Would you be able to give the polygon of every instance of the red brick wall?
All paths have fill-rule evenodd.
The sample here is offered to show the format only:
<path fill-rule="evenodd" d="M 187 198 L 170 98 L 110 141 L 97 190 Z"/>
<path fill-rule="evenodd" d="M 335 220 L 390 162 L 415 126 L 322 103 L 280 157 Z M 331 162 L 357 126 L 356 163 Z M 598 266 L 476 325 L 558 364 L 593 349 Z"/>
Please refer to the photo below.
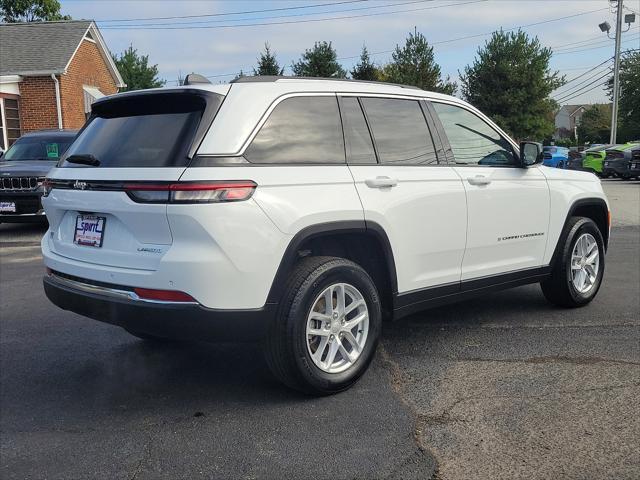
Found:
<path fill-rule="evenodd" d="M 68 67 L 67 75 L 62 75 L 60 81 L 63 123 L 65 128 L 79 129 L 85 122 L 83 85 L 94 86 L 106 95 L 117 93 L 117 87 L 96 44 L 84 39 Z"/>
<path fill-rule="evenodd" d="M 54 81 L 49 77 L 24 77 L 19 85 L 20 93 L 20 121 L 23 134 L 35 130 L 54 128 L 58 128 L 57 117 L 55 87 Z"/>

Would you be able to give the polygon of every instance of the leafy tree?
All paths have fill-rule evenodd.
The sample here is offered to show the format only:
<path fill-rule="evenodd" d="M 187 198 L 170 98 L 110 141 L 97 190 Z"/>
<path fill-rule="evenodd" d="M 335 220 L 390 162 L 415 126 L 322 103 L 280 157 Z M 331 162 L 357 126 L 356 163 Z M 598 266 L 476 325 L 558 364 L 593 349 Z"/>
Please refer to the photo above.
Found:
<path fill-rule="evenodd" d="M 313 49 L 307 49 L 298 62 L 292 64 L 292 69 L 295 76 L 337 78 L 346 78 L 346 72 L 337 61 L 337 54 L 330 41 L 315 42 Z"/>
<path fill-rule="evenodd" d="M 580 123 L 577 128 L 578 139 L 580 143 L 608 143 L 610 138 L 611 105 L 607 104 L 596 104 L 588 108 L 581 117 Z"/>
<path fill-rule="evenodd" d="M 71 20 L 70 15 L 61 15 L 60 10 L 61 6 L 58 0 L 0 0 L 0 16 L 3 22 L 9 23 L 63 20 Z"/>
<path fill-rule="evenodd" d="M 158 72 L 157 64 L 151 65 L 148 64 L 148 55 L 138 55 L 137 50 L 131 46 L 119 55 L 111 54 L 118 70 L 127 86 L 121 91 L 127 91 L 161 87 L 166 82 L 157 78 Z"/>
<path fill-rule="evenodd" d="M 640 52 L 636 51 L 624 53 L 621 59 L 619 76 L 620 84 L 620 88 L 617 141 L 622 142 L 640 139 Z M 613 99 L 613 78 L 610 78 L 607 86 L 610 98 Z"/>
<path fill-rule="evenodd" d="M 284 68 L 281 68 L 277 60 L 275 55 L 271 52 L 269 43 L 265 43 L 264 48 L 264 52 L 261 53 L 258 62 L 257 69 L 253 69 L 253 76 L 266 75 L 283 75 L 284 71 Z"/>
<path fill-rule="evenodd" d="M 552 54 L 552 49 L 542 47 L 537 37 L 531 38 L 523 31 L 505 33 L 501 30 L 494 33 L 484 46 L 479 48 L 473 65 L 466 66 L 461 76 L 462 92 L 465 99 L 491 117 L 514 137 L 520 139 L 539 139 L 552 134 L 554 130 L 553 113 L 557 105 L 550 97 L 551 92 L 564 83 L 564 77 L 560 77 L 557 72 L 551 73 L 549 64 Z"/>
<path fill-rule="evenodd" d="M 433 48 L 422 34 L 416 31 L 409 34 L 403 47 L 397 45 L 392 55 L 392 62 L 386 65 L 383 69 L 381 76 L 384 81 L 415 86 L 427 90 L 440 92 L 448 94 L 453 94 L 458 86 L 448 78 L 443 82 L 440 67 L 434 60 Z"/>
<path fill-rule="evenodd" d="M 379 80 L 379 71 L 377 67 L 372 63 L 366 46 L 363 46 L 361 55 L 359 63 L 354 66 L 350 73 L 353 79 L 362 80 Z"/>

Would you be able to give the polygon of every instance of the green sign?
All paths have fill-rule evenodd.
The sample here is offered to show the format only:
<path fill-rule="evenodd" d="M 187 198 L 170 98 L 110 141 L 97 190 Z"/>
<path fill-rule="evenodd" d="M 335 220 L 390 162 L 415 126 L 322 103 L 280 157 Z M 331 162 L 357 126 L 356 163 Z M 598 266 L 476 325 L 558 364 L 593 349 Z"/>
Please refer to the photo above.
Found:
<path fill-rule="evenodd" d="M 47 157 L 50 158 L 59 158 L 59 154 L 58 145 L 57 143 L 46 144 Z"/>

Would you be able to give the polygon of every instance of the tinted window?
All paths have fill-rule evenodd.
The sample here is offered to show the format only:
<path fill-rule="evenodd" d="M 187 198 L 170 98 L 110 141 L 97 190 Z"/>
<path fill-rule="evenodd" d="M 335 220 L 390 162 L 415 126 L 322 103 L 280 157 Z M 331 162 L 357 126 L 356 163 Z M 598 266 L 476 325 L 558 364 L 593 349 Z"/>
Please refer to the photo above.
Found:
<path fill-rule="evenodd" d="M 358 99 L 354 97 L 343 97 L 341 108 L 344 124 L 344 133 L 346 145 L 348 162 L 356 164 L 367 164 L 376 163 L 376 158 L 370 134 L 361 108 Z"/>
<path fill-rule="evenodd" d="M 24 160 L 45 160 L 58 161 L 59 157 L 67 150 L 73 141 L 73 135 L 66 138 L 59 136 L 49 137 L 37 136 L 35 137 L 23 137 L 16 141 L 3 157 L 3 160 L 19 161 Z"/>
<path fill-rule="evenodd" d="M 193 95 L 171 94 L 156 94 L 137 97 L 117 97 L 102 104 L 98 102 L 94 104 L 92 118 L 67 152 L 64 158 L 74 155 L 91 154 L 100 161 L 99 167 L 172 167 L 185 166 L 189 163 L 188 150 L 194 137 L 207 102 L 204 98 Z M 220 102 L 221 97 L 212 97 L 211 102 Z M 64 162 L 65 167 L 79 166 L 72 163 Z"/>
<path fill-rule="evenodd" d="M 413 100 L 378 98 L 361 98 L 374 137 L 381 164 L 406 164 L 413 165 L 438 163 L 433 142 L 421 108 L 418 102 Z"/>
<path fill-rule="evenodd" d="M 336 96 L 323 96 L 321 97 L 297 97 L 286 99 L 276 106 L 245 153 L 245 157 L 252 163 L 308 163 L 312 164 L 345 163 L 344 140 Z"/>
<path fill-rule="evenodd" d="M 452 149 L 456 164 L 497 165 L 516 165 L 517 161 L 510 143 L 478 116 L 461 107 L 434 102 L 433 106 L 438 114 Z"/>

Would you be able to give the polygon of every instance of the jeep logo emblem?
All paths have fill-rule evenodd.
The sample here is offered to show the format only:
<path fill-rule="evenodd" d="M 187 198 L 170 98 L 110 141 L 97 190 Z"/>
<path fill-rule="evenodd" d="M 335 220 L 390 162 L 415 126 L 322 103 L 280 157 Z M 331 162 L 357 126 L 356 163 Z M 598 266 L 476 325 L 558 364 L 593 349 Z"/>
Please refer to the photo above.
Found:
<path fill-rule="evenodd" d="M 74 189 L 77 189 L 84 190 L 88 188 L 88 183 L 83 181 L 76 180 L 74 184 L 73 185 Z"/>

